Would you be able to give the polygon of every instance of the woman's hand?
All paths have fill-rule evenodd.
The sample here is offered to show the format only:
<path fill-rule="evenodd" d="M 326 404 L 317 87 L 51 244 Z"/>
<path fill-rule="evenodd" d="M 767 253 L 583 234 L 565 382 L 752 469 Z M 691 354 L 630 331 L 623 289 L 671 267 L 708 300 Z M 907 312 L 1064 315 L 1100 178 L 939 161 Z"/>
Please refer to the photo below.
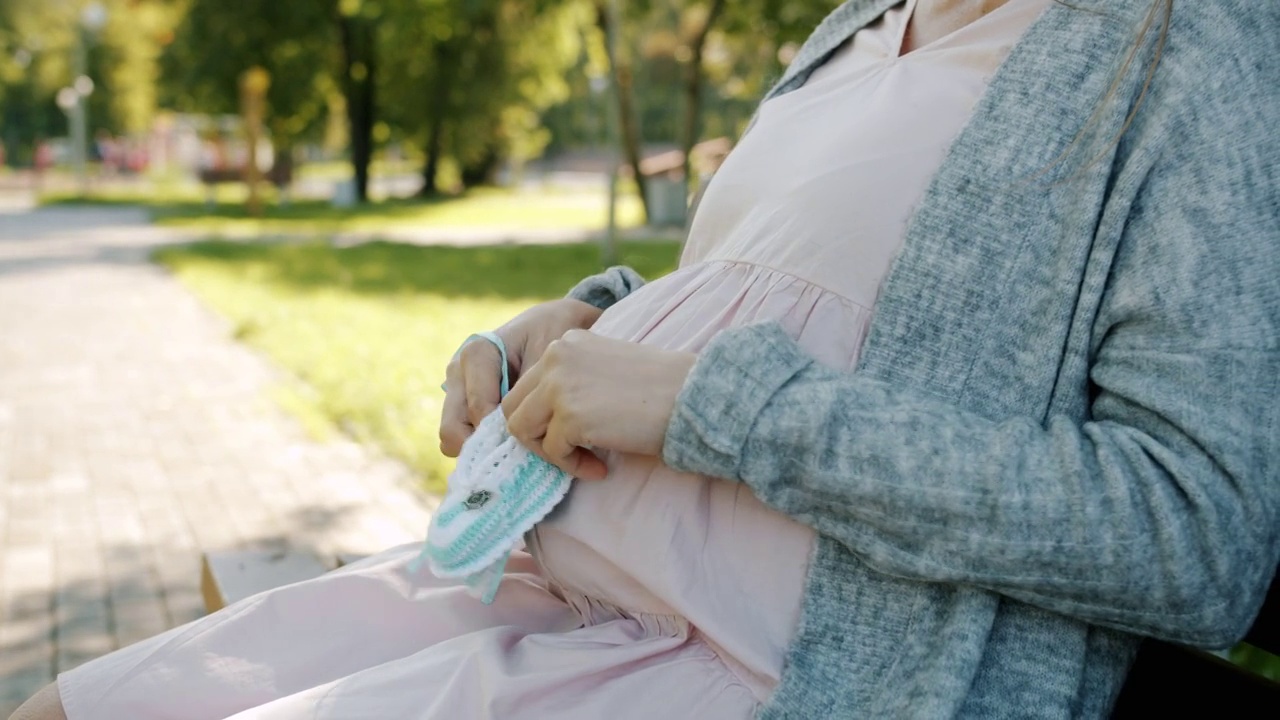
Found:
<path fill-rule="evenodd" d="M 441 451 L 447 456 L 456 457 L 478 423 L 498 406 L 500 399 L 501 355 L 492 343 L 482 340 L 474 340 L 466 344 L 448 366 L 445 385 L 446 393 L 439 434 Z M 513 382 L 521 375 L 522 369 L 533 366 L 542 356 L 550 344 L 570 330 L 590 328 L 603 312 L 599 309 L 577 300 L 563 299 L 539 304 L 525 311 L 497 330 L 507 348 L 510 375 Z"/>
<path fill-rule="evenodd" d="M 598 336 L 584 330 L 572 330 L 551 344 L 537 364 L 530 368 L 502 402 L 510 434 L 543 458 L 581 479 L 603 479 L 608 468 L 586 448 L 660 456 L 665 434 L 678 395 L 696 359 L 695 354 L 670 351 Z"/>

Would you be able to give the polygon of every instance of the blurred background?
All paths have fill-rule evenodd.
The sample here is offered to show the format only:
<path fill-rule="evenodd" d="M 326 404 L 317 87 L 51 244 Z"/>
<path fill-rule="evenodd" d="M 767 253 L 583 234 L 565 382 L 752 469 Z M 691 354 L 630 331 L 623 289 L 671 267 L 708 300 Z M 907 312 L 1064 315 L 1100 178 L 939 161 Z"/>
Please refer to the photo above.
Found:
<path fill-rule="evenodd" d="M 621 159 L 628 182 L 625 223 L 680 224 L 682 213 L 670 180 L 696 186 L 743 128 L 760 96 L 834 2 L 629 0 L 325 0 L 306 2 L 182 0 L 6 0 L 0 10 L 0 117 L 4 165 L 48 196 L 154 201 L 197 198 L 210 187 L 215 201 L 235 198 L 233 187 L 253 173 L 267 181 L 262 195 L 270 202 L 323 200 L 342 206 L 371 202 L 455 196 L 473 188 L 598 183 L 611 163 Z M 689 159 L 689 149 L 711 140 Z"/>
<path fill-rule="evenodd" d="M 652 278 L 675 267 L 684 237 L 688 202 L 732 148 L 760 98 L 836 0 L 0 0 L 0 718 L 63 670 L 201 615 L 251 591 L 317 574 L 351 557 L 421 538 L 452 464 L 437 448 L 444 367 L 461 341 L 476 330 L 493 328 L 611 263 L 626 262 Z"/>
<path fill-rule="evenodd" d="M 313 281 L 397 289 L 388 312 L 407 308 L 406 287 L 421 292 L 417 299 L 456 299 L 440 283 L 490 288 L 491 302 L 451 306 L 417 347 L 434 359 L 472 329 L 488 327 L 528 302 L 561 294 L 575 279 L 626 256 L 656 272 L 674 265 L 685 225 L 687 202 L 732 147 L 760 99 L 810 31 L 837 2 L 626 0 L 4 0 L 0 13 L 0 189 L 41 208 L 141 209 L 149 224 L 191 243 L 155 256 L 234 324 L 236 337 L 262 347 L 299 348 L 294 332 L 334 338 L 325 321 L 349 327 L 348 307 L 316 308 L 313 294 L 264 276 L 307 274 Z M 439 490 L 447 464 L 434 452 L 432 412 L 388 409 L 380 393 L 416 403 L 398 376 L 386 389 L 336 390 L 343 397 L 290 401 L 314 429 L 329 424 L 373 440 L 423 473 L 428 487 Z M 340 366 L 333 353 L 289 357 L 268 353 L 313 385 L 326 362 L 345 383 L 369 383 L 367 373 Z M 370 340 L 371 329 L 360 337 L 358 368 L 368 368 L 371 354 L 400 352 Z M 523 246 L 452 257 L 437 246 L 491 247 L 494 242 Z M 270 320 L 275 309 L 301 301 L 287 329 Z M 394 337 L 412 335 L 420 321 L 395 327 Z"/>
<path fill-rule="evenodd" d="M 255 576 L 270 585 L 315 574 L 345 558 L 420 538 L 452 464 L 437 451 L 443 369 L 459 343 L 472 332 L 496 327 L 534 303 L 562 296 L 579 279 L 619 261 L 652 278 L 676 267 L 689 203 L 733 146 L 761 98 L 836 0 L 0 0 L 0 718 L 62 670 L 202 614 L 235 596 L 223 573 L 270 558 L 282 566 Z M 1234 656 L 1280 676 L 1280 665 L 1242 646 Z"/>

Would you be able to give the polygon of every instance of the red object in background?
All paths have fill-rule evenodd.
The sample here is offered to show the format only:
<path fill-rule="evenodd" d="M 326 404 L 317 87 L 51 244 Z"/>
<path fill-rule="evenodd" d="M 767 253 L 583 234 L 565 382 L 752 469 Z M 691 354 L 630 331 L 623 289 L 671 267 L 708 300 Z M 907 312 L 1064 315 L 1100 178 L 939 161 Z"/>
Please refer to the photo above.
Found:
<path fill-rule="evenodd" d="M 148 156 L 145 147 L 140 143 L 128 148 L 125 153 L 124 166 L 130 173 L 140 173 L 144 171 L 148 164 Z"/>
<path fill-rule="evenodd" d="M 53 165 L 53 148 L 47 143 L 42 141 L 37 144 L 34 156 L 34 166 L 37 171 L 44 171 Z"/>
<path fill-rule="evenodd" d="M 114 175 L 120 168 L 123 151 L 122 143 L 112 138 L 110 134 L 101 131 L 95 139 L 95 149 L 102 166 L 103 173 L 107 175 Z"/>

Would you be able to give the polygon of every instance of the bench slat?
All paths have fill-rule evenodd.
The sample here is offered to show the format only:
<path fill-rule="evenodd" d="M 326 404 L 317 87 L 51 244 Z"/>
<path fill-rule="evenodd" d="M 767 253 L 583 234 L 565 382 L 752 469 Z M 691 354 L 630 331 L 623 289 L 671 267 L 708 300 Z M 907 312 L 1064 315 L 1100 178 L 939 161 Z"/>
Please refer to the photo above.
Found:
<path fill-rule="evenodd" d="M 302 552 L 259 550 L 231 550 L 205 553 L 202 559 L 201 588 L 207 611 L 211 613 L 240 600 L 269 589 L 320 576 L 329 570 L 316 556 Z"/>

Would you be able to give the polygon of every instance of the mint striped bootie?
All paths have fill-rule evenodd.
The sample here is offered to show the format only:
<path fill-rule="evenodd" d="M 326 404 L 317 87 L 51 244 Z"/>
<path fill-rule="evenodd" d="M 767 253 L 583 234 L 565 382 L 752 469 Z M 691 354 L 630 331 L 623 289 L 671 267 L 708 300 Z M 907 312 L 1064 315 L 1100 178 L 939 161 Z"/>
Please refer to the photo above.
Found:
<path fill-rule="evenodd" d="M 448 479 L 448 490 L 429 527 L 426 544 L 411 570 L 416 571 L 424 560 L 438 578 L 464 578 L 471 591 L 487 604 L 493 601 L 509 555 L 527 532 L 553 510 L 568 492 L 573 477 L 528 451 L 507 433 L 505 419 L 500 408 L 484 419 L 464 445 L 455 470 Z"/>

